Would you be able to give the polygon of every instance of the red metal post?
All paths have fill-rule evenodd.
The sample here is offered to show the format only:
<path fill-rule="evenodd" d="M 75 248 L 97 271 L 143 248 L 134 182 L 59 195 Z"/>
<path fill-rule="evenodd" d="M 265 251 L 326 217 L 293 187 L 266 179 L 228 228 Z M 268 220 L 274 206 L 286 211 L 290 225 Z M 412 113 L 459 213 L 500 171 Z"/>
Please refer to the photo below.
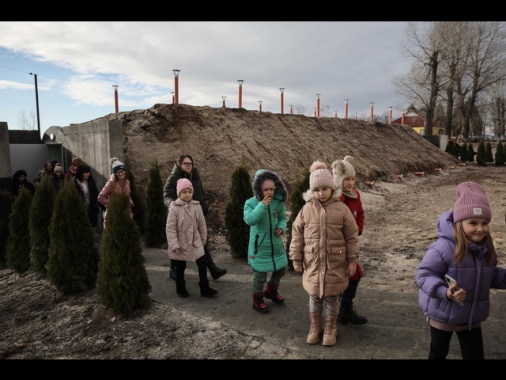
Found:
<path fill-rule="evenodd" d="M 262 112 L 262 101 L 259 101 L 259 112 Z"/>
<path fill-rule="evenodd" d="M 226 96 L 222 96 L 223 101 L 222 106 L 222 107 L 226 107 L 226 103 L 225 102 Z"/>
<path fill-rule="evenodd" d="M 374 102 L 371 102 L 370 105 L 370 121 L 373 121 L 374 119 L 373 108 Z"/>
<path fill-rule="evenodd" d="M 391 105 L 389 108 L 389 123 L 392 123 L 393 117 L 392 111 L 393 107 Z"/>
<path fill-rule="evenodd" d="M 116 89 L 120 86 L 116 85 L 113 85 L 114 89 L 115 103 L 115 113 L 118 113 L 119 111 L 118 93 L 118 89 Z"/>
<path fill-rule="evenodd" d="M 316 115 L 314 116 L 320 117 L 320 94 L 316 94 L 317 98 L 317 102 Z"/>
<path fill-rule="evenodd" d="M 284 112 L 284 88 L 280 88 L 281 94 L 281 113 L 283 116 Z"/>
<path fill-rule="evenodd" d="M 401 124 L 404 124 L 404 112 L 402 112 L 401 117 Z"/>
<path fill-rule="evenodd" d="M 175 104 L 179 104 L 179 79 L 179 74 L 181 70 L 178 69 L 174 69 L 175 79 L 175 95 L 174 102 Z"/>
<path fill-rule="evenodd" d="M 238 80 L 239 84 L 239 108 L 242 108 L 242 85 L 244 81 L 245 80 Z"/>

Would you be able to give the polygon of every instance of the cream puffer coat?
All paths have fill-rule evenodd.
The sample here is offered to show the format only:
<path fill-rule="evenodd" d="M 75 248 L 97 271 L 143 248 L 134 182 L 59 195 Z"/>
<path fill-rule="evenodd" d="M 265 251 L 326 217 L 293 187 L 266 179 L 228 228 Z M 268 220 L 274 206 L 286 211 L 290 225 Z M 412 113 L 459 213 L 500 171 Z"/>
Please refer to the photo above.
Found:
<path fill-rule="evenodd" d="M 307 202 L 299 212 L 292 226 L 292 233 L 289 254 L 290 258 L 294 263 L 298 262 L 303 264 L 303 288 L 311 295 L 316 295 L 322 298 L 328 296 L 337 296 L 348 287 L 348 277 L 345 273 L 349 262 L 357 262 L 359 254 L 358 227 L 353 215 L 347 206 L 339 200 L 340 192 L 336 190 L 329 201 L 325 202 L 325 208 L 309 191 L 303 195 Z"/>
<path fill-rule="evenodd" d="M 207 240 L 207 228 L 205 219 L 202 208 L 199 202 L 194 200 L 186 202 L 178 198 L 170 204 L 166 225 L 166 233 L 167 237 L 169 258 L 174 260 L 195 261 L 199 258 L 204 255 L 204 246 Z M 173 251 L 178 248 L 181 248 L 183 253 L 179 254 Z"/>

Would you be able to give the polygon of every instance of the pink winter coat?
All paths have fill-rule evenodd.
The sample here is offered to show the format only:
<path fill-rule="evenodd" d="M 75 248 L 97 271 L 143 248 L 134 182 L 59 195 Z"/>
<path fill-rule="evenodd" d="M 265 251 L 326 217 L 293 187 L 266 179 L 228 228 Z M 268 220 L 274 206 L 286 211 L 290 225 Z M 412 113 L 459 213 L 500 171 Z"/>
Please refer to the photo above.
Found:
<path fill-rule="evenodd" d="M 322 298 L 328 296 L 337 296 L 348 287 L 348 277 L 345 273 L 349 262 L 357 262 L 359 254 L 358 227 L 353 215 L 347 206 L 339 200 L 339 193 L 335 191 L 326 207 L 322 207 L 321 203 L 309 191 L 304 195 L 307 202 L 299 212 L 293 224 L 289 254 L 290 258 L 293 262 L 303 262 L 303 288 L 311 295 L 316 295 Z"/>
<path fill-rule="evenodd" d="M 195 261 L 199 258 L 204 255 L 204 246 L 207 240 L 207 228 L 205 219 L 200 202 L 194 200 L 186 202 L 178 198 L 171 203 L 168 214 L 166 226 L 166 233 L 167 237 L 169 258 L 174 260 Z M 173 251 L 178 248 L 181 248 L 183 253 L 179 254 Z"/>

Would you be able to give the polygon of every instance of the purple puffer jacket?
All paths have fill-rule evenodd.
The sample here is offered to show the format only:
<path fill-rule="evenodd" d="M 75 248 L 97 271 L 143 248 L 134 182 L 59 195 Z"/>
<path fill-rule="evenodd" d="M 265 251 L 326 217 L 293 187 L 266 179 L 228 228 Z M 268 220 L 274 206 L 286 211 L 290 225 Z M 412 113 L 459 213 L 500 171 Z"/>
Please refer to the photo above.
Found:
<path fill-rule="evenodd" d="M 456 244 L 453 232 L 453 211 L 446 211 L 440 215 L 438 222 L 438 240 L 430 245 L 416 272 L 416 282 L 419 289 L 419 302 L 424 314 L 432 319 L 445 323 L 459 325 L 468 325 L 470 329 L 472 324 L 484 321 L 489 317 L 489 302 L 490 288 L 506 289 L 506 269 L 497 267 L 497 258 L 493 259 L 491 265 L 487 264 L 485 256 L 488 251 L 488 245 L 479 246 L 475 244 L 468 244 L 468 252 L 460 264 L 454 264 L 453 259 Z M 463 307 L 456 302 L 447 299 L 446 294 L 448 287 L 444 278 L 445 273 L 456 280 L 458 285 L 465 290 L 467 294 Z"/>

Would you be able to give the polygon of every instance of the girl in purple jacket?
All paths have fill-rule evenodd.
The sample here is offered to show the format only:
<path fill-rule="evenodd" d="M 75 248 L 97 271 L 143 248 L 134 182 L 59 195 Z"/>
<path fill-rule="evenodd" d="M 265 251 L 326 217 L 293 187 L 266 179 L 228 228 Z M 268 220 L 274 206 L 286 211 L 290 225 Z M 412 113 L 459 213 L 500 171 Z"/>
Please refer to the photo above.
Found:
<path fill-rule="evenodd" d="M 489 317 L 490 288 L 506 289 L 506 269 L 497 267 L 498 260 L 489 230 L 489 223 L 491 219 L 491 209 L 485 192 L 481 186 L 474 182 L 463 182 L 456 187 L 457 199 L 453 211 L 447 211 L 441 214 L 438 221 L 438 240 L 430 245 L 416 272 L 416 282 L 419 289 L 419 303 L 430 327 L 431 339 L 428 359 L 445 359 L 449 351 L 450 341 L 454 331 L 458 337 L 463 359 L 484 359 L 484 350 L 481 323 Z M 456 284 L 447 285 L 445 274 L 456 280 Z"/>

